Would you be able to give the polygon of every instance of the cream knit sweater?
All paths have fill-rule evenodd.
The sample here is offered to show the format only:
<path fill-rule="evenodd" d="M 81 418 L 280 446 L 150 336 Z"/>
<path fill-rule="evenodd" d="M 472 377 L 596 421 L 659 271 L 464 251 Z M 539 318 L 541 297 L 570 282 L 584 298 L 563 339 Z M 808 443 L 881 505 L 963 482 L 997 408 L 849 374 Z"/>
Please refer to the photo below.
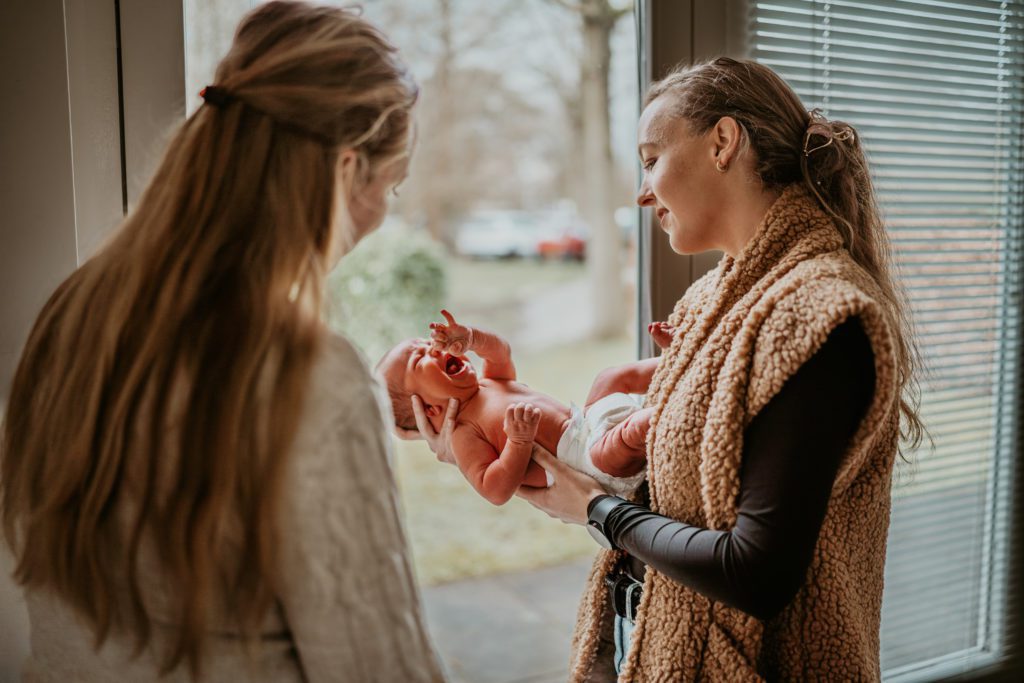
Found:
<path fill-rule="evenodd" d="M 424 625 L 422 608 L 409 557 L 390 460 L 391 442 L 384 425 L 392 423 L 388 400 L 361 357 L 342 337 L 329 338 L 313 370 L 305 410 L 288 464 L 278 554 L 283 573 L 277 607 L 265 618 L 254 660 L 248 659 L 231 619 L 221 613 L 210 623 L 203 681 L 237 683 L 252 681 L 271 683 L 338 681 L 432 683 L 445 679 Z M 91 632 L 62 601 L 36 590 L 27 594 L 31 631 L 31 653 L 24 670 L 23 682 L 147 682 L 174 683 L 191 680 L 184 665 L 161 679 L 153 649 L 163 650 L 175 635 L 176 598 L 164 579 L 153 547 L 143 545 L 138 581 L 154 621 L 154 643 L 136 659 L 132 657 L 133 639 L 115 632 L 97 652 Z"/>
<path fill-rule="evenodd" d="M 648 477 L 652 510 L 695 526 L 724 530 L 735 525 L 743 430 L 797 369 L 817 351 L 832 329 L 850 316 L 858 315 L 874 351 L 876 375 L 875 395 L 841 464 L 804 586 L 780 615 L 767 623 L 712 600 L 648 568 L 639 613 L 622 681 L 878 680 L 879 674 L 879 627 L 886 539 L 890 506 L 890 477 L 898 442 L 899 408 L 892 332 L 895 324 L 873 279 L 852 260 L 832 222 L 806 192 L 794 184 L 772 205 L 753 237 L 737 257 L 724 256 L 717 268 L 694 283 L 681 299 L 670 321 L 681 328 L 660 364 L 647 397 L 656 410 L 648 440 Z M 572 681 L 590 680 L 600 630 L 609 617 L 603 579 L 620 555 L 603 551 L 596 559 L 580 609 L 574 642 Z"/>

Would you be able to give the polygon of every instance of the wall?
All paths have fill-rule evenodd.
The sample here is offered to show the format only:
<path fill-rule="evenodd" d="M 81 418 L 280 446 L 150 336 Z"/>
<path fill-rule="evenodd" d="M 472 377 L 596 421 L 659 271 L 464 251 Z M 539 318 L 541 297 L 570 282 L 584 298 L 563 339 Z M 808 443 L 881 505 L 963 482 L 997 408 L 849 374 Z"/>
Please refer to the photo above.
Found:
<path fill-rule="evenodd" d="M 154 3 L 141 0 L 6 0 L 0 4 L 0 149 L 0 405 L 1 411 L 22 347 L 37 313 L 55 287 L 102 245 L 148 178 L 168 124 L 183 114 L 182 10 L 179 3 Z M 11 580 L 12 557 L 0 547 L 0 683 L 16 680 L 28 647 L 28 629 L 21 593 Z"/>

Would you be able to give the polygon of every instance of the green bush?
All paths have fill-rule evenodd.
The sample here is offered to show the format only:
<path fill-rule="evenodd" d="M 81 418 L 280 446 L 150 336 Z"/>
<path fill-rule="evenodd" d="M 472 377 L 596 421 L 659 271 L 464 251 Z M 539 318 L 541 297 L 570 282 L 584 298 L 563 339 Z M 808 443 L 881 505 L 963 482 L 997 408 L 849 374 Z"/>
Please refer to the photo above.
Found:
<path fill-rule="evenodd" d="M 427 336 L 429 321 L 440 320 L 439 311 L 446 297 L 447 277 L 443 248 L 425 233 L 404 228 L 377 231 L 366 238 L 350 253 L 346 255 L 329 279 L 329 321 L 332 327 L 344 334 L 362 349 L 372 363 L 377 361 L 386 350 L 402 339 L 414 336 Z"/>

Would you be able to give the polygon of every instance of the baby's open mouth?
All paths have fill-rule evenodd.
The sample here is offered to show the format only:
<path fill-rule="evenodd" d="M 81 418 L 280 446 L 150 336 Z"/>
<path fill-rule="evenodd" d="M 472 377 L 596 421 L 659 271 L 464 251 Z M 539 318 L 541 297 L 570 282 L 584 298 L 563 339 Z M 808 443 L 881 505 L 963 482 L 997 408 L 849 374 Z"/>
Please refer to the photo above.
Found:
<path fill-rule="evenodd" d="M 465 368 L 465 363 L 459 358 L 455 356 L 447 356 L 445 363 L 445 372 L 450 376 L 455 376 L 461 374 Z"/>

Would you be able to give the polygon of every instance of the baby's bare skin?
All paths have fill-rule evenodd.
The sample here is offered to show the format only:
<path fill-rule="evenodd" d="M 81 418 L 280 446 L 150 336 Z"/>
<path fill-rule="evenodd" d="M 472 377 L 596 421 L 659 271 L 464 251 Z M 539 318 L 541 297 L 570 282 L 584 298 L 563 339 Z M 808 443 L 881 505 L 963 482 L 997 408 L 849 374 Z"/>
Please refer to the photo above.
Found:
<path fill-rule="evenodd" d="M 517 404 L 531 405 L 539 410 L 539 419 L 536 426 L 536 433 L 532 440 L 551 453 L 555 453 L 558 442 L 567 425 L 570 415 L 570 408 L 518 381 L 483 378 L 479 382 L 480 390 L 469 402 L 460 405 L 454 434 L 460 430 L 467 429 L 494 446 L 495 450 L 502 451 L 509 436 L 505 430 L 505 414 Z M 540 486 L 544 485 L 542 477 Z"/>
<path fill-rule="evenodd" d="M 458 324 L 447 311 L 442 311 L 449 324 L 431 324 L 431 340 L 411 340 L 391 351 L 381 365 L 390 385 L 400 386 L 423 399 L 428 417 L 437 420 L 450 397 L 458 399 L 460 408 L 451 438 L 452 448 L 456 463 L 466 478 L 481 495 L 497 506 L 506 502 L 521 485 L 543 487 L 547 485 L 546 473 L 531 457 L 535 442 L 551 453 L 556 453 L 558 444 L 571 416 L 570 408 L 560 402 L 517 381 L 508 343 L 498 336 Z M 595 465 L 614 476 L 628 476 L 641 470 L 645 462 L 644 441 L 651 413 L 650 409 L 640 411 L 609 432 L 591 452 Z M 471 349 L 483 359 L 482 377 L 478 377 L 463 354 Z"/>

